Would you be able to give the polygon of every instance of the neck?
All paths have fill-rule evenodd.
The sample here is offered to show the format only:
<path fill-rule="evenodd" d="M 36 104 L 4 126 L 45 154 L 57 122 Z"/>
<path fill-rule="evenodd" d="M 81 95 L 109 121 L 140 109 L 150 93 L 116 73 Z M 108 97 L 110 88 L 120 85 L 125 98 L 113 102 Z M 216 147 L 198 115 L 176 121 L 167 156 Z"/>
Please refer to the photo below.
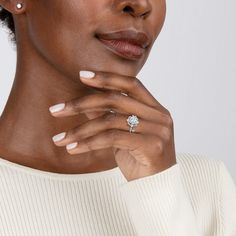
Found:
<path fill-rule="evenodd" d="M 95 91 L 82 84 L 79 79 L 64 75 L 37 53 L 33 50 L 24 50 L 23 54 L 21 50 L 18 50 L 16 72 L 12 88 L 5 107 L 0 119 L 0 156 L 6 159 L 34 168 L 53 172 L 66 173 L 83 173 L 100 171 L 116 167 L 116 163 L 114 159 L 112 149 L 107 149 L 76 155 L 72 155 L 67 152 L 65 147 L 57 147 L 52 140 L 52 136 L 65 131 L 65 132 L 89 120 L 89 116 L 82 114 L 69 117 L 54 118 L 49 111 L 50 106 L 76 98 L 79 98 Z"/>

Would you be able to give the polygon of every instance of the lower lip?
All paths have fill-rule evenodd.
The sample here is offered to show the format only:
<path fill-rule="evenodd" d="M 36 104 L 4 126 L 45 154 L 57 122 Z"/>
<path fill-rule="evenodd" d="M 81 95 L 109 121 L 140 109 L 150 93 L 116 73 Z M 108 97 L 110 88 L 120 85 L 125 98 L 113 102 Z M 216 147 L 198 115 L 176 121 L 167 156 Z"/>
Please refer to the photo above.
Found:
<path fill-rule="evenodd" d="M 127 59 L 130 59 L 135 60 L 139 59 L 143 56 L 145 49 L 137 45 L 132 44 L 127 41 L 123 40 L 111 40 L 103 39 L 99 38 L 100 41 L 110 50 L 114 53 L 118 55 Z"/>

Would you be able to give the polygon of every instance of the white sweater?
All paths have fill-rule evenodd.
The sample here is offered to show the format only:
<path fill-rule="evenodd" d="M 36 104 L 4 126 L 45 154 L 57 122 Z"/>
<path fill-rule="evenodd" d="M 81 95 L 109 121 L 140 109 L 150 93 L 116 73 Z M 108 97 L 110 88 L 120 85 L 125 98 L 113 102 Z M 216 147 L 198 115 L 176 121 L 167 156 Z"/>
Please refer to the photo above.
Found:
<path fill-rule="evenodd" d="M 17 164 L 0 158 L 0 236 L 7 236 L 118 236 L 229 236 L 236 236 L 236 189 L 233 181 L 223 162 L 219 160 L 211 160 L 201 154 L 177 153 L 177 164 L 157 174 L 128 182 L 118 167 L 101 172 L 81 174 L 66 174 L 54 173 L 35 169 Z"/>

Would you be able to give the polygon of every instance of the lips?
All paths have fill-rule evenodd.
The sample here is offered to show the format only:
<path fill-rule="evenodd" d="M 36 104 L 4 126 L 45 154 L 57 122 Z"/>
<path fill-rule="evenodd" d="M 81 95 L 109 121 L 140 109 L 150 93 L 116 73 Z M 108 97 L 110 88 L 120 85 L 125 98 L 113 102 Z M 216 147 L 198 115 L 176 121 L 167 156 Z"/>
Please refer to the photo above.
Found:
<path fill-rule="evenodd" d="M 119 31 L 107 33 L 97 33 L 96 36 L 106 47 L 114 53 L 122 57 L 129 59 L 135 59 L 133 60 L 139 59 L 144 55 L 145 49 L 149 46 L 150 42 L 150 40 L 146 34 L 142 32 L 138 31 L 130 30 L 126 30 L 124 31 Z"/>

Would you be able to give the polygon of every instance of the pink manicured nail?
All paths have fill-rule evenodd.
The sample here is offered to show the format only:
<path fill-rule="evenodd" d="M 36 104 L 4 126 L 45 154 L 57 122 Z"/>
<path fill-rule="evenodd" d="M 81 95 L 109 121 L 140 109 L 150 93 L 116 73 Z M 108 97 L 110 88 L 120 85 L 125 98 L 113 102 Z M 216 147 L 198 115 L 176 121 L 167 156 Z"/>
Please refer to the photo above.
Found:
<path fill-rule="evenodd" d="M 94 77 L 95 75 L 95 73 L 90 71 L 80 71 L 80 77 L 87 79 L 90 79 Z"/>
<path fill-rule="evenodd" d="M 63 138 L 64 140 L 64 138 L 66 134 L 66 132 L 61 132 L 63 133 L 60 133 L 52 137 L 52 138 L 54 142 L 61 141 Z"/>
<path fill-rule="evenodd" d="M 67 145 L 66 144 L 66 149 L 69 150 L 74 149 L 76 146 L 77 148 L 78 142 L 73 142 L 75 143 L 71 143 Z"/>
<path fill-rule="evenodd" d="M 65 106 L 65 103 L 59 103 L 61 104 L 57 104 L 55 105 L 50 107 L 49 110 L 51 113 L 57 112 L 63 110 Z"/>

